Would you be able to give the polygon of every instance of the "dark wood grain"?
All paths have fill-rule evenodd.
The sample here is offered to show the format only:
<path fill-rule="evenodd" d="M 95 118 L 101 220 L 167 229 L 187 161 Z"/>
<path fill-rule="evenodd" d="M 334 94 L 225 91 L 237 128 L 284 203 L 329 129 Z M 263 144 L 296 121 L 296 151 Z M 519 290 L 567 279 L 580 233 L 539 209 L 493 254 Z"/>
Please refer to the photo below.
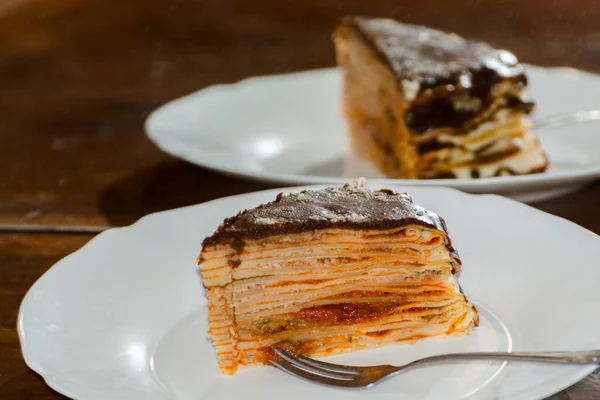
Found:
<path fill-rule="evenodd" d="M 593 0 L 536 0 L 460 1 L 424 0 L 417 2 L 345 0 L 134 0 L 111 2 L 104 0 L 6 0 L 0 3 L 0 214 L 1 223 L 127 225 L 148 213 L 196 203 L 232 194 L 267 189 L 266 185 L 235 179 L 187 164 L 158 151 L 143 135 L 143 121 L 150 111 L 169 100 L 211 84 L 235 81 L 248 76 L 331 66 L 334 62 L 330 33 L 337 18 L 344 14 L 383 15 L 454 31 L 472 38 L 486 40 L 514 51 L 523 61 L 545 65 L 565 65 L 600 72 L 600 4 Z M 30 285 L 59 259 L 85 244 L 90 235 L 0 233 L 0 399 L 61 399 L 38 376 L 28 370 L 21 356 L 15 327 L 18 305 Z M 536 205 L 541 209 L 559 215 L 600 233 L 600 184 L 575 194 Z M 552 399 L 592 400 L 600 398 L 600 376 L 593 375 Z"/>

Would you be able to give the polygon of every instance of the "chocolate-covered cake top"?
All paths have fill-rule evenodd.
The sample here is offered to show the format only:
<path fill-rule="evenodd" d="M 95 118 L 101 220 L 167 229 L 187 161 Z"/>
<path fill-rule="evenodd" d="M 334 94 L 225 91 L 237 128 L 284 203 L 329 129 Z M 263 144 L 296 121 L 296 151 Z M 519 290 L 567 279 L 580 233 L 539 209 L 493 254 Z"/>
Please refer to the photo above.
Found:
<path fill-rule="evenodd" d="M 373 46 L 379 54 L 390 66 L 399 81 L 403 80 L 420 83 L 421 89 L 446 84 L 460 84 L 466 87 L 479 84 L 490 85 L 490 81 L 497 81 L 504 78 L 515 78 L 526 83 L 525 75 L 515 56 L 508 51 L 496 49 L 486 43 L 470 41 L 452 33 L 447 33 L 425 27 L 401 23 L 392 19 L 357 17 L 345 17 L 340 24 L 353 28 L 363 36 L 364 40 Z"/>
<path fill-rule="evenodd" d="M 458 256 L 448 237 L 444 220 L 434 213 L 414 204 L 409 195 L 385 189 L 373 191 L 365 187 L 365 180 L 358 180 L 340 187 L 332 187 L 320 190 L 307 190 L 286 195 L 280 193 L 274 201 L 249 210 L 245 210 L 224 221 L 213 235 L 204 240 L 203 246 L 221 243 L 229 243 L 239 249 L 243 248 L 244 240 L 255 240 L 274 235 L 299 233 L 312 230 L 332 228 L 369 229 L 391 229 L 414 224 L 438 230 L 446 236 L 449 249 L 455 259 L 460 263 Z"/>

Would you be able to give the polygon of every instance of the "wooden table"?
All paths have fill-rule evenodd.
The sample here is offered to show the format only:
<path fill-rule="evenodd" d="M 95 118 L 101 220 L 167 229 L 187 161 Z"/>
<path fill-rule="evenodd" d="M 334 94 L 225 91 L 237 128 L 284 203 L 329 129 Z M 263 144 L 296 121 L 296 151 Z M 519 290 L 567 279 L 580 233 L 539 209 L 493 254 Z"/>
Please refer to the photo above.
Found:
<path fill-rule="evenodd" d="M 159 152 L 144 136 L 142 123 L 149 112 L 164 102 L 210 84 L 234 81 L 252 75 L 284 72 L 334 65 L 333 53 L 329 35 L 337 17 L 344 14 L 387 15 L 452 31 L 512 49 L 523 61 L 547 65 L 566 65 L 600 72 L 600 6 L 595 0 L 530 0 L 464 1 L 422 0 L 418 2 L 343 0 L 133 0 L 114 2 L 103 0 L 6 0 L 0 3 L 0 216 L 0 223 L 117 226 L 129 224 L 147 213 L 192 204 L 230 195 L 264 189 L 268 186 L 230 178 L 183 162 Z M 61 399 L 22 360 L 15 326 L 19 303 L 31 284 L 59 259 L 83 246 L 92 234 L 5 232 L 0 232 L 0 399 Z M 542 210 L 564 217 L 600 234 L 600 184 L 574 194 L 535 205 Z M 600 375 L 596 373 L 552 399 L 600 399 Z"/>

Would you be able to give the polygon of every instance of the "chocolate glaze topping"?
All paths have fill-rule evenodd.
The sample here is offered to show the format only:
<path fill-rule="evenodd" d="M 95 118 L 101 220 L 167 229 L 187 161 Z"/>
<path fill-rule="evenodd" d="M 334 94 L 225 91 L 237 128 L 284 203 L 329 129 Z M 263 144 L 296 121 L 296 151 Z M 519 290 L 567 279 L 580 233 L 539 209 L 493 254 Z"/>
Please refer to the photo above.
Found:
<path fill-rule="evenodd" d="M 442 127 L 450 127 L 455 129 L 455 134 L 462 135 L 467 134 L 486 120 L 474 122 L 476 117 L 481 114 L 482 110 L 480 109 L 469 111 L 457 111 L 453 106 L 452 99 L 448 97 L 443 98 L 439 98 L 418 104 L 414 104 L 405 115 L 405 122 L 414 134 L 418 134 Z M 504 102 L 503 110 L 510 109 L 525 114 L 530 114 L 533 110 L 535 106 L 533 102 L 522 100 L 521 98 L 513 96 L 507 96 Z"/>
<path fill-rule="evenodd" d="M 401 23 L 392 19 L 356 17 L 345 17 L 340 24 L 352 27 L 362 35 L 366 42 L 372 45 L 393 70 L 398 80 L 418 81 L 422 89 L 448 84 L 459 86 L 472 90 L 473 95 L 487 96 L 487 90 L 481 90 L 504 78 L 513 78 L 526 83 L 525 74 L 516 57 L 508 51 L 496 49 L 486 43 L 470 41 L 452 33 L 447 33 L 425 27 Z"/>
<path fill-rule="evenodd" d="M 255 240 L 273 235 L 290 234 L 329 228 L 364 229 L 375 229 L 386 230 L 411 225 L 418 225 L 440 231 L 446 238 L 448 248 L 457 265 L 461 265 L 459 257 L 449 238 L 444 220 L 436 214 L 413 203 L 409 195 L 384 189 L 375 192 L 365 187 L 361 180 L 339 187 L 333 187 L 315 191 L 309 190 L 286 195 L 280 194 L 275 201 L 261 205 L 253 209 L 243 211 L 223 222 L 214 234 L 203 241 L 202 247 L 224 243 L 230 244 L 241 253 L 245 240 Z"/>

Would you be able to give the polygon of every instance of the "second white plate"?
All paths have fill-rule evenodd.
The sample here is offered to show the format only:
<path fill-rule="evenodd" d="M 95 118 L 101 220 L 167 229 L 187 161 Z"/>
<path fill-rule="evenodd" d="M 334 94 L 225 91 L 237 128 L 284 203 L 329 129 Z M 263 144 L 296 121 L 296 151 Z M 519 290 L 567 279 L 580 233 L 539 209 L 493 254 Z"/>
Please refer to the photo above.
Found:
<path fill-rule="evenodd" d="M 419 186 L 447 186 L 473 193 L 496 193 L 526 202 L 538 201 L 569 193 L 586 185 L 600 177 L 600 122 L 596 120 L 580 123 L 537 129 L 543 148 L 548 152 L 552 165 L 547 173 L 527 176 L 501 177 L 473 180 L 423 180 L 415 181 L 386 179 L 372 168 L 349 154 L 347 148 L 346 127 L 340 112 L 341 77 L 337 68 L 289 74 L 250 78 L 234 84 L 213 86 L 168 103 L 151 114 L 146 123 L 147 135 L 164 151 L 198 165 L 225 173 L 272 183 L 293 184 L 328 183 L 341 183 L 358 176 L 363 176 L 384 184 L 397 184 Z M 600 76 L 565 68 L 544 68 L 527 66 L 531 95 L 538 104 L 534 117 L 539 120 L 555 115 L 600 108 Z"/>

